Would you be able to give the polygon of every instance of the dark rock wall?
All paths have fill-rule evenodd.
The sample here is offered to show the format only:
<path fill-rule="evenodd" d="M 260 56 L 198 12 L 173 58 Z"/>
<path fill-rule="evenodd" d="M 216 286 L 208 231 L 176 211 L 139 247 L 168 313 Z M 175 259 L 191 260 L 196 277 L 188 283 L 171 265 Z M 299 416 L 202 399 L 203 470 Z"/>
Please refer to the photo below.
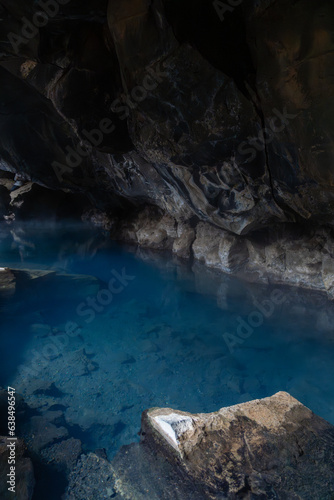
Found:
<path fill-rule="evenodd" d="M 333 224 L 333 80 L 332 73 L 333 51 L 334 6 L 329 0 L 309 1 L 268 0 L 258 1 L 222 2 L 164 0 L 56 1 L 37 2 L 18 0 L 1 0 L 0 5 L 1 98 L 0 103 L 0 169 L 24 173 L 27 179 L 52 189 L 85 193 L 94 205 L 106 210 L 127 210 L 147 204 L 156 205 L 177 219 L 190 220 L 193 216 L 237 234 L 244 234 L 273 223 L 300 222 Z"/>

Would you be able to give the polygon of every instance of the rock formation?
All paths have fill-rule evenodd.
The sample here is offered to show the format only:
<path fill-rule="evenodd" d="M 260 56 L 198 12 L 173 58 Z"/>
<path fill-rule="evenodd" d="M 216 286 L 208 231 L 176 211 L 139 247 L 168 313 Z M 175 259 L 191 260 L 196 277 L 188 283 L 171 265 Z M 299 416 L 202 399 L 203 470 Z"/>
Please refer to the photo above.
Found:
<path fill-rule="evenodd" d="M 292 223 L 298 232 L 300 226 L 309 240 L 313 225 L 333 225 L 333 175 L 331 167 L 333 158 L 332 83 L 331 72 L 333 53 L 331 35 L 334 16 L 333 5 L 327 0 L 311 4 L 305 0 L 292 4 L 288 0 L 255 2 L 246 0 L 234 6 L 201 0 L 179 4 L 172 0 L 87 2 L 83 5 L 70 2 L 40 2 L 38 9 L 32 1 L 1 2 L 0 41 L 1 56 L 0 77 L 2 86 L 0 159 L 2 172 L 20 173 L 25 181 L 68 194 L 81 193 L 93 207 L 121 217 L 143 206 L 152 205 L 176 221 L 178 234 L 174 251 L 186 256 L 190 253 L 181 239 L 192 241 L 194 225 L 200 221 L 227 233 L 222 248 L 246 246 L 229 234 L 244 235 L 276 224 L 284 235 L 286 222 Z M 2 205 L 8 203 L 3 181 L 0 182 Z M 328 269 L 327 252 L 319 264 L 322 269 Z M 223 256 L 220 268 L 225 269 L 227 260 Z M 270 259 L 281 252 L 276 247 Z M 248 254 L 243 247 L 241 261 Z M 157 234 L 154 244 L 162 237 Z"/>
<path fill-rule="evenodd" d="M 205 494 L 202 498 L 287 498 L 291 499 L 330 498 L 334 491 L 333 462 L 334 458 L 333 439 L 334 427 L 318 417 L 288 394 L 280 392 L 271 397 L 222 409 L 215 413 L 194 415 L 169 409 L 154 409 L 144 413 L 142 425 L 143 440 L 156 447 L 168 458 L 181 463 L 193 480 L 200 485 Z"/>
<path fill-rule="evenodd" d="M 250 281 L 266 283 L 286 284 L 325 292 L 329 298 L 333 299 L 334 274 L 333 237 L 331 228 L 297 226 L 292 223 L 268 228 L 239 236 L 205 222 L 179 221 L 155 207 L 147 207 L 132 217 L 113 220 L 111 233 L 113 238 L 147 248 L 171 250 L 178 257 L 193 259 L 229 274 L 237 275 Z"/>
<path fill-rule="evenodd" d="M 141 443 L 123 447 L 110 465 L 105 458 L 92 454 L 81 458 L 72 473 L 66 499 L 71 500 L 82 498 L 107 498 L 108 494 L 114 498 L 133 500 L 151 499 L 167 500 L 171 498 L 200 500 L 211 499 L 291 499 L 302 500 L 315 499 L 330 500 L 334 492 L 334 427 L 316 415 L 288 394 L 281 392 L 271 397 L 225 408 L 210 414 L 192 414 L 176 410 L 155 408 L 144 412 L 142 419 Z M 85 486 L 85 478 L 89 475 L 92 479 L 92 485 Z M 98 483 L 103 485 L 101 489 L 97 488 Z"/>

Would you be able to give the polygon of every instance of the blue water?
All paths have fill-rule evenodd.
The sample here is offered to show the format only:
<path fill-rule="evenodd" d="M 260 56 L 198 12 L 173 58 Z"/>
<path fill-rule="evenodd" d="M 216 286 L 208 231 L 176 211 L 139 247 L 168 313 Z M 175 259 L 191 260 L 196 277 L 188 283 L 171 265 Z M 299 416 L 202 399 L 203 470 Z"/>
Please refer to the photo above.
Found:
<path fill-rule="evenodd" d="M 137 441 L 142 410 L 152 407 L 170 407 L 192 412 L 210 412 L 226 406 L 257 398 L 269 396 L 280 390 L 287 391 L 324 418 L 334 423 L 334 364 L 333 305 L 321 295 L 294 289 L 256 285 L 208 270 L 199 265 L 181 262 L 168 255 L 147 252 L 123 247 L 109 240 L 108 235 L 86 226 L 66 223 L 45 225 L 18 224 L 0 226 L 0 266 L 23 270 L 54 271 L 52 275 L 23 279 L 20 273 L 15 296 L 1 298 L 0 385 L 15 387 L 36 414 L 44 416 L 57 411 L 59 424 L 71 435 L 82 440 L 85 451 L 105 448 L 110 459 L 122 445 Z M 246 339 L 238 336 L 239 321 L 247 322 Z M 281 304 L 270 306 L 265 301 L 272 298 L 278 292 Z M 113 281 L 113 292 L 107 292 L 110 279 L 123 274 L 122 280 Z M 23 428 L 28 443 L 32 432 L 28 422 Z M 267 317 L 259 315 L 259 305 L 267 304 Z"/>

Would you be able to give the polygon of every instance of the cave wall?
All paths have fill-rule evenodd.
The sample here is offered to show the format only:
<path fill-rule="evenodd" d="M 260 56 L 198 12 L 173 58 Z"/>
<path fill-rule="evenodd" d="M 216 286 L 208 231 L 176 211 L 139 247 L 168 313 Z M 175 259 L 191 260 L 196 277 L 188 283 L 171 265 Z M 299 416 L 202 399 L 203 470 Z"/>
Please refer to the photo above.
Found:
<path fill-rule="evenodd" d="M 130 210 L 138 206 L 154 205 L 179 220 L 202 220 L 236 234 L 246 234 L 273 224 L 290 222 L 333 225 L 333 83 L 332 79 L 334 7 L 330 1 L 246 0 L 238 2 L 221 2 L 161 0 L 60 1 L 2 0 L 0 6 L 1 99 L 0 104 L 0 170 L 23 173 L 26 179 L 51 189 L 84 193 L 97 208 L 109 211 Z"/>

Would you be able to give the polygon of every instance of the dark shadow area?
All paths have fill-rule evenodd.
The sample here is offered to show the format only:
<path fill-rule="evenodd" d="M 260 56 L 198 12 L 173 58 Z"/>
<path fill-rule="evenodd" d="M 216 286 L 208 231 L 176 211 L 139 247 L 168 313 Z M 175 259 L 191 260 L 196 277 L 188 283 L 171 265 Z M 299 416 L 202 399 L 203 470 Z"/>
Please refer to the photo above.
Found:
<path fill-rule="evenodd" d="M 164 0 L 167 18 L 173 28 L 175 35 L 179 42 L 188 42 L 196 48 L 201 54 L 206 59 L 215 67 L 219 69 L 234 80 L 238 87 L 248 98 L 249 94 L 244 83 L 254 84 L 255 70 L 246 38 L 246 29 L 241 5 L 227 11 L 222 21 L 214 6 L 214 2 L 203 0 L 186 0 L 181 3 L 176 0 Z"/>

